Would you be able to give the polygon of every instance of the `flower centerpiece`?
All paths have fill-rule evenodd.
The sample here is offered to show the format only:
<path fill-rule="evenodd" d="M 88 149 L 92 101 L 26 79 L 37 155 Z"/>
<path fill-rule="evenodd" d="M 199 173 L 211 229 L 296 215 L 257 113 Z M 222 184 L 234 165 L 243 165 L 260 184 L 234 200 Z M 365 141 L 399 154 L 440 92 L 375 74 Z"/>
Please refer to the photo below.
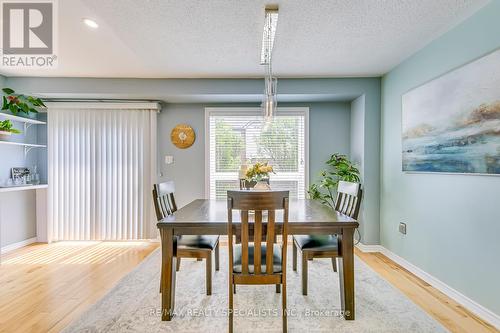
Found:
<path fill-rule="evenodd" d="M 260 163 L 258 162 L 246 170 L 246 180 L 251 183 L 255 183 L 254 189 L 261 190 L 270 190 L 269 181 L 269 177 L 270 173 L 274 173 L 272 166 L 268 165 L 268 163 Z"/>

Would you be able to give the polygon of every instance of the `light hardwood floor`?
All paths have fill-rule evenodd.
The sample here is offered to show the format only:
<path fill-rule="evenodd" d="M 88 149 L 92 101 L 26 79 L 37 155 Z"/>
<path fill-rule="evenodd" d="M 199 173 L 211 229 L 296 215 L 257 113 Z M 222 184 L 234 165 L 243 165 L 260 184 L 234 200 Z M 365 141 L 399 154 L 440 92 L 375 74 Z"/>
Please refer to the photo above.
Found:
<path fill-rule="evenodd" d="M 41 244 L 30 245 L 3 255 L 0 267 L 0 332 L 58 332 L 84 312 L 87 307 L 94 303 L 159 245 L 158 243 L 142 242 L 62 242 L 49 245 Z M 381 254 L 377 253 L 363 253 L 356 250 L 356 255 L 452 332 L 499 332 L 438 291 Z"/>
<path fill-rule="evenodd" d="M 467 310 L 462 306 L 430 285 L 380 253 L 364 253 L 356 249 L 356 255 L 371 267 L 375 271 L 390 283 L 400 290 L 409 298 L 427 312 L 431 316 L 452 332 L 468 333 L 472 333 L 500 332 L 491 325 L 484 321 Z"/>
<path fill-rule="evenodd" d="M 88 307 L 100 298 L 149 254 L 158 247 L 159 243 L 141 242 L 62 242 L 49 245 L 43 244 L 34 244 L 11 252 L 2 256 L 2 263 L 0 267 L 0 332 L 58 332 L 81 314 Z"/>

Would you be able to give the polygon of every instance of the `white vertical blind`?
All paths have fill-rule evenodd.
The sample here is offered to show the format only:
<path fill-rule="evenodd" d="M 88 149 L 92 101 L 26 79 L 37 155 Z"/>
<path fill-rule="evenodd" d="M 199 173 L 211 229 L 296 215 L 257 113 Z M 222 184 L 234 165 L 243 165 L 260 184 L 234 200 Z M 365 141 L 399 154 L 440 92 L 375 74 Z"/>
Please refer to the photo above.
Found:
<path fill-rule="evenodd" d="M 265 122 L 259 109 L 254 111 L 245 108 L 228 110 L 224 108 L 207 110 L 207 145 L 208 165 L 207 196 L 212 199 L 225 198 L 227 190 L 239 188 L 238 174 L 241 164 L 252 164 L 256 162 L 267 162 L 272 165 L 276 173 L 270 175 L 271 188 L 278 190 L 290 190 L 290 197 L 301 199 L 305 198 L 307 179 L 307 109 L 291 111 L 284 108 L 278 110 L 277 115 L 270 124 Z"/>
<path fill-rule="evenodd" d="M 48 116 L 49 219 L 52 240 L 112 240 L 143 239 L 154 236 L 154 221 L 152 210 L 151 189 L 156 173 L 156 110 L 148 109 L 125 109 L 104 107 L 92 104 L 90 108 L 66 107 L 49 107 Z"/>

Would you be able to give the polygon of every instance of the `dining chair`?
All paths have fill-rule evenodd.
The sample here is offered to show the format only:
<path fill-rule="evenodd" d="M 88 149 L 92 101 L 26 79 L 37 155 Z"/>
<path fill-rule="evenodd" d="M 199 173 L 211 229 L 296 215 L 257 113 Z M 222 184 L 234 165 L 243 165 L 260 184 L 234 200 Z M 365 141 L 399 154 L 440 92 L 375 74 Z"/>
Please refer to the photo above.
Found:
<path fill-rule="evenodd" d="M 307 296 L 308 272 L 308 261 L 314 258 L 331 258 L 334 272 L 337 272 L 337 259 L 339 256 L 339 244 L 337 235 L 328 235 L 324 236 L 316 235 L 295 235 L 293 238 L 293 270 L 297 272 L 297 249 L 301 250 L 302 258 L 302 294 Z M 354 219 L 358 218 L 362 195 L 361 187 L 359 183 L 340 181 L 338 185 L 337 194 L 335 202 L 335 210 Z"/>
<path fill-rule="evenodd" d="M 212 286 L 212 252 L 215 252 L 215 270 L 219 271 L 219 236 L 212 236 L 184 235 L 177 238 L 177 244 L 176 269 L 178 272 L 180 268 L 181 258 L 195 258 L 198 260 L 206 259 L 206 294 L 211 296 Z M 175 185 L 173 181 L 168 181 L 159 184 L 155 184 L 153 188 L 153 198 L 157 219 L 161 220 L 173 214 L 177 211 L 177 207 L 174 196 L 175 189 Z M 163 274 L 163 266 L 162 268 L 162 276 Z"/>
<path fill-rule="evenodd" d="M 229 273 L 229 332 L 233 332 L 233 289 L 237 284 L 250 285 L 266 285 L 273 284 L 282 286 L 282 306 L 283 332 L 287 332 L 286 301 L 286 257 L 289 199 L 289 191 L 240 191 L 227 191 L 228 225 Z M 280 245 L 275 238 L 276 231 L 275 215 L 277 210 L 283 210 L 282 240 Z M 233 224 L 233 210 L 240 210 L 241 222 Z M 263 226 L 267 226 L 265 242 L 262 238 Z M 249 219 L 249 211 L 253 211 L 254 219 L 253 224 Z M 239 235 L 242 243 L 235 243 L 233 237 Z M 263 221 L 263 215 L 267 210 L 267 221 Z"/>
<path fill-rule="evenodd" d="M 256 182 L 252 180 L 250 181 L 245 178 L 240 178 L 239 180 L 240 190 L 248 190 L 255 186 Z M 263 228 L 261 235 L 262 235 L 262 239 L 266 240 L 266 225 L 264 225 Z M 241 243 L 241 235 L 235 235 L 235 241 L 237 244 Z M 280 291 L 280 284 L 276 284 L 276 292 L 279 293 Z M 249 234 L 249 239 L 252 243 L 253 241 L 253 234 Z M 234 293 L 236 293 L 236 284 L 233 289 Z M 276 238 L 277 236 L 275 233 L 274 237 L 276 243 Z M 269 184 L 269 178 L 265 181 Z"/>

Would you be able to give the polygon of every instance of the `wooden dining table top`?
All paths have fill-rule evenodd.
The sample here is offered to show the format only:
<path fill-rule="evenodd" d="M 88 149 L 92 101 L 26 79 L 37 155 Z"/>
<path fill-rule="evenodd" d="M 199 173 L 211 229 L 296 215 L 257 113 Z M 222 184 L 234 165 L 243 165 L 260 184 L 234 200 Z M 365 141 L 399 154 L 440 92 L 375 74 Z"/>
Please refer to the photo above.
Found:
<path fill-rule="evenodd" d="M 198 199 L 181 208 L 173 214 L 161 220 L 157 224 L 158 228 L 173 227 L 193 228 L 202 227 L 206 227 L 220 230 L 219 234 L 223 234 L 223 228 L 226 228 L 228 219 L 227 200 L 203 199 Z M 319 228 L 327 226 L 341 228 L 357 228 L 359 225 L 357 221 L 346 215 L 339 213 L 315 200 L 306 199 L 298 200 L 290 200 L 289 205 L 289 227 L 292 234 L 294 228 Z M 283 212 L 278 210 L 276 213 L 276 224 L 280 224 Z M 233 222 L 239 222 L 239 214 L 233 212 Z"/>

